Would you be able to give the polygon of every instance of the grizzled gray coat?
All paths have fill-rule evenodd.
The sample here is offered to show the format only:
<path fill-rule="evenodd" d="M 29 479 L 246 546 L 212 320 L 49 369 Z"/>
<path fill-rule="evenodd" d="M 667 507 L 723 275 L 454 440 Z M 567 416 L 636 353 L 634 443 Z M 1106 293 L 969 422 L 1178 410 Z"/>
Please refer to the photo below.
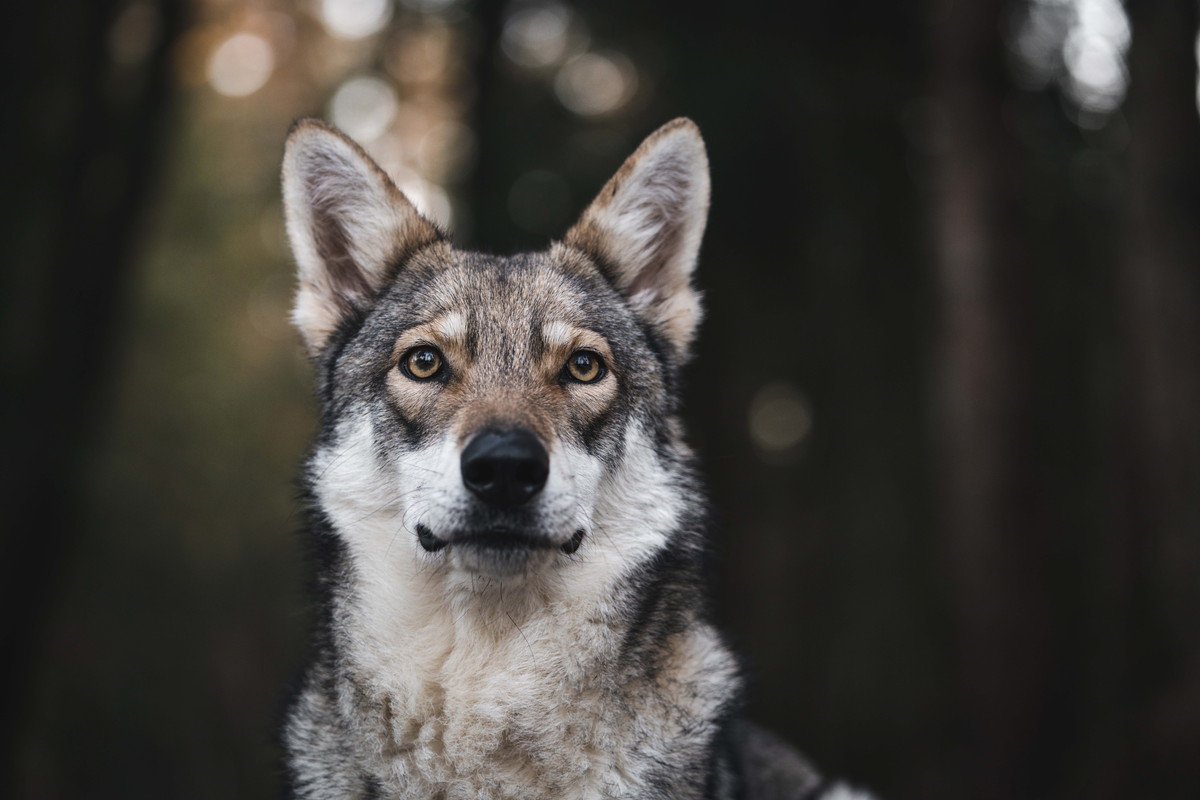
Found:
<path fill-rule="evenodd" d="M 283 733 L 291 795 L 298 798 L 762 798 L 852 797 L 844 787 L 824 784 L 790 748 L 739 719 L 740 675 L 736 661 L 708 620 L 702 587 L 704 505 L 677 417 L 679 371 L 700 318 L 699 296 L 691 284 L 708 208 L 709 182 L 705 149 L 695 124 L 679 119 L 655 132 L 619 170 L 563 240 L 543 252 L 501 258 L 455 250 L 357 145 L 322 122 L 299 122 L 288 139 L 283 175 L 288 231 L 300 274 L 294 316 L 316 368 L 322 422 L 305 473 L 319 610 L 310 666 L 290 708 Z"/>

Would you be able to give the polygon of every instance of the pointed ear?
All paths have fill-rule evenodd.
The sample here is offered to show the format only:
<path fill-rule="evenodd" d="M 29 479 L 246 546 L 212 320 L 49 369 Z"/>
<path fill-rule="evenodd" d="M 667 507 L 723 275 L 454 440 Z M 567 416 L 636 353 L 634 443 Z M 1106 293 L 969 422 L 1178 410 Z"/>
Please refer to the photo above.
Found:
<path fill-rule="evenodd" d="M 312 356 L 320 352 L 332 332 L 350 315 L 365 311 L 406 256 L 442 237 L 435 225 L 423 218 L 380 167 L 359 146 L 341 132 L 317 120 L 302 120 L 293 127 L 286 142 L 282 178 L 287 232 L 298 269 L 298 288 L 292 317 Z"/>
<path fill-rule="evenodd" d="M 690 119 L 678 118 L 652 133 L 609 181 L 564 238 L 565 244 L 585 251 L 594 258 L 637 313 L 662 332 L 680 357 L 685 357 L 701 316 L 700 294 L 690 285 L 706 223 L 710 189 L 708 163 L 704 144 L 697 126 Z"/>

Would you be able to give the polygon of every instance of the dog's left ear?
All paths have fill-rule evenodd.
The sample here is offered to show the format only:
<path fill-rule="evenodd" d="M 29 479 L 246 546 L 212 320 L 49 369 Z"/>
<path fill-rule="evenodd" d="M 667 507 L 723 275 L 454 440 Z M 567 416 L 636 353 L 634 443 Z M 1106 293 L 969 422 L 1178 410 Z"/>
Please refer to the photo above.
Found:
<path fill-rule="evenodd" d="M 709 168 L 704 144 L 697 126 L 690 119 L 678 118 L 652 133 L 609 181 L 564 238 L 564 243 L 590 254 L 640 316 L 660 331 L 681 358 L 685 357 L 701 317 L 700 294 L 690 285 L 706 223 L 710 192 Z"/>

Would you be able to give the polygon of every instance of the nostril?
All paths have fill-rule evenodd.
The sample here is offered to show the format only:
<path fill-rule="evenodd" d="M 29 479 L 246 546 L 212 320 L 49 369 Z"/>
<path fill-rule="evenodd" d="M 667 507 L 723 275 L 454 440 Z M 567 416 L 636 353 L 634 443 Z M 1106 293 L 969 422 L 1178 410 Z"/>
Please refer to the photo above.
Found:
<path fill-rule="evenodd" d="M 470 485 L 483 487 L 494 482 L 494 465 L 489 459 L 479 458 L 463 463 L 462 470 L 464 481 Z"/>
<path fill-rule="evenodd" d="M 518 464 L 515 471 L 515 476 L 518 482 L 524 485 L 540 487 L 545 482 L 548 470 L 545 465 L 538 461 L 528 460 Z"/>

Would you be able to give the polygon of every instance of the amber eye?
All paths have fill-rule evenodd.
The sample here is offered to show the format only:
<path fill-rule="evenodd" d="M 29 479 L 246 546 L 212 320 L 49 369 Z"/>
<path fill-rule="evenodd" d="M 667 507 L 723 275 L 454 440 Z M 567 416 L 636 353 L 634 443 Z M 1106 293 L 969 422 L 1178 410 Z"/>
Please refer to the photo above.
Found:
<path fill-rule="evenodd" d="M 581 383 L 593 383 L 601 379 L 606 371 L 603 361 L 597 353 L 587 350 L 578 350 L 570 355 L 564 369 L 565 376 L 573 381 Z"/>
<path fill-rule="evenodd" d="M 443 365 L 443 358 L 438 350 L 430 346 L 418 346 L 407 351 L 401 360 L 402 371 L 410 378 L 421 381 L 432 379 L 442 371 Z"/>

